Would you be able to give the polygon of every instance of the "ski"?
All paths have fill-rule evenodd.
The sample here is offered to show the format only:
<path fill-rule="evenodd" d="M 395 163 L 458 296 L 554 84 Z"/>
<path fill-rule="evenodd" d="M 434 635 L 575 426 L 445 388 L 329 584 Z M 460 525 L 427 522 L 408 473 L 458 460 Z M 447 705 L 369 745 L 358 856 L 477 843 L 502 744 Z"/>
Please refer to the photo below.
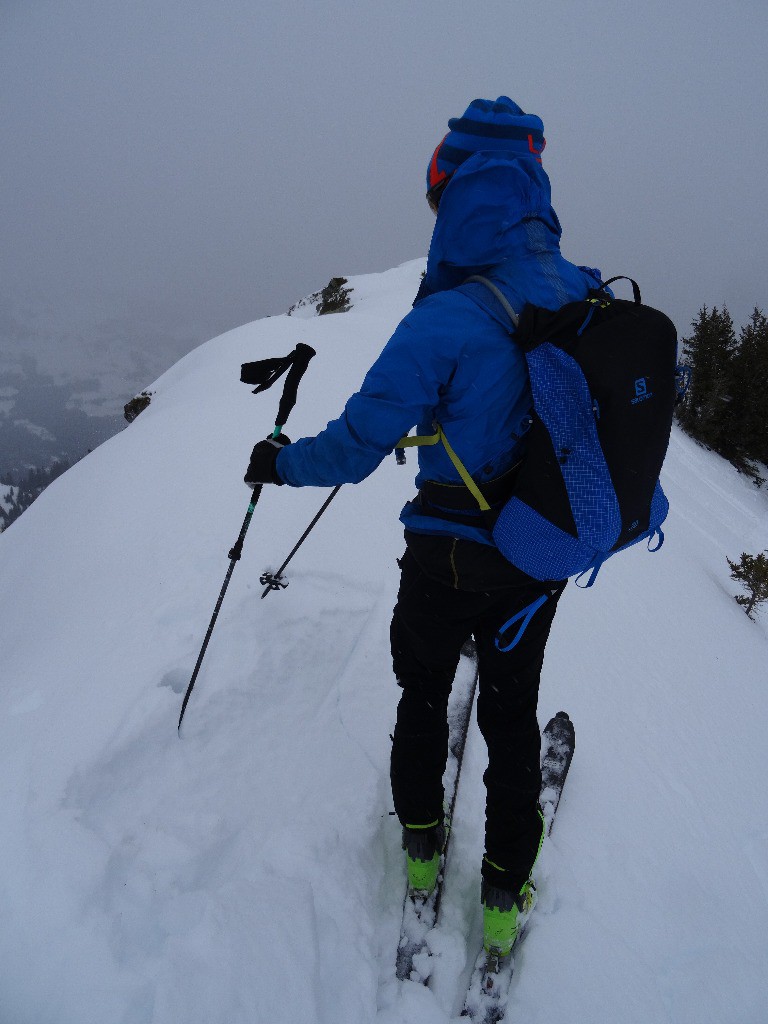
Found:
<path fill-rule="evenodd" d="M 429 962 L 428 936 L 437 923 L 442 895 L 446 862 L 465 746 L 478 678 L 477 658 L 473 640 L 468 642 L 462 649 L 462 657 L 456 674 L 449 704 L 449 750 L 444 782 L 446 814 L 446 836 L 436 888 L 427 898 L 419 898 L 405 892 L 401 930 L 396 959 L 396 975 L 399 980 L 411 979 L 426 985 L 430 975 Z"/>
<path fill-rule="evenodd" d="M 563 790 L 575 749 L 575 732 L 573 724 L 566 712 L 560 711 L 547 725 L 543 734 L 543 749 L 541 766 L 542 782 L 540 793 L 540 804 L 545 821 L 547 835 L 551 834 L 555 816 Z"/>
<path fill-rule="evenodd" d="M 535 905 L 535 888 L 531 897 L 520 912 L 518 918 L 518 933 L 510 955 L 502 958 L 482 950 L 477 959 L 470 979 L 462 1015 L 476 1024 L 496 1024 L 504 1018 L 507 1008 L 507 999 L 514 970 L 514 955 L 525 935 L 528 922 Z M 575 748 L 575 733 L 573 725 L 566 713 L 561 711 L 547 724 L 542 737 L 542 747 L 540 804 L 544 818 L 547 836 L 551 834 L 555 817 Z"/>

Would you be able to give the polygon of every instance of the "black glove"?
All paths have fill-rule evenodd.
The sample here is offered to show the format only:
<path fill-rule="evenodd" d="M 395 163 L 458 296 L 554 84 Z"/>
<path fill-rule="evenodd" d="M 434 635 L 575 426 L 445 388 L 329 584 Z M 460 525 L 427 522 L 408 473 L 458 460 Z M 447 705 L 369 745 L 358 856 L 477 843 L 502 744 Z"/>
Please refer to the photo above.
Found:
<path fill-rule="evenodd" d="M 255 445 L 244 479 L 246 485 L 253 489 L 258 484 L 270 483 L 279 485 L 283 485 L 284 481 L 278 475 L 275 465 L 277 456 L 282 447 L 291 443 L 286 434 L 280 434 L 276 439 L 271 436 Z"/>

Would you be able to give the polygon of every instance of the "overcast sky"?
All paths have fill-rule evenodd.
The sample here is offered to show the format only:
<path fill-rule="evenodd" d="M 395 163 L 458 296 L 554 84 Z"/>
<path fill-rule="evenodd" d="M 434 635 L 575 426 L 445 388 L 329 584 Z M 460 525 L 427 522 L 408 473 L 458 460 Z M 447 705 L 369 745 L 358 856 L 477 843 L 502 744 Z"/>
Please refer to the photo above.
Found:
<path fill-rule="evenodd" d="M 266 314 L 278 313 L 334 276 L 380 271 L 426 253 L 433 222 L 423 197 L 426 165 L 451 116 L 459 116 L 472 98 L 507 94 L 544 120 L 554 204 L 564 228 L 563 253 L 574 261 L 637 277 L 645 300 L 668 311 L 683 334 L 701 304 L 727 304 L 739 324 L 756 304 L 768 312 L 767 204 L 768 196 L 768 3 L 764 0 L 732 0 L 715 5 L 683 0 L 547 0 L 320 2 L 308 0 L 0 0 L 0 296 L 20 338 L 23 316 L 45 301 L 48 330 L 67 329 L 61 359 L 99 361 L 92 326 L 107 318 L 146 347 L 148 373 L 177 357 L 179 349 Z"/>

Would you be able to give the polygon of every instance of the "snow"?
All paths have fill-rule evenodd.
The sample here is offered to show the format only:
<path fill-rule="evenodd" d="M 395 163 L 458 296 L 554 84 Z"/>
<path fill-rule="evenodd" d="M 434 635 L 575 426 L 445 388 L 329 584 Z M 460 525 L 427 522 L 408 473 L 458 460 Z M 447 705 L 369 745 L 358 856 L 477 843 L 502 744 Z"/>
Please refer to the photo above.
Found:
<path fill-rule="evenodd" d="M 255 397 L 239 380 L 240 363 L 289 352 L 300 340 L 316 348 L 287 429 L 292 437 L 316 433 L 340 409 L 413 299 L 424 260 L 380 274 L 351 279 L 353 309 L 341 316 L 268 318 L 230 332 L 198 348 L 151 385 L 153 402 L 133 423 L 55 481 L 0 538 L 0 609 L 3 637 L 0 706 L 0 1020 L 3 1024 L 311 1024 L 443 1024 L 456 1019 L 479 940 L 484 750 L 475 722 L 468 739 L 430 989 L 393 977 L 405 874 L 388 784 L 389 739 L 398 697 L 387 648 L 402 540 L 398 509 L 411 494 L 415 459 L 404 470 L 391 457 L 362 485 L 343 488 L 293 561 L 288 589 L 261 600 L 260 574 L 278 566 L 328 494 L 314 489 L 264 488 L 178 738 L 177 715 L 250 497 L 241 480 L 252 444 L 272 429 L 279 390 Z M 765 549 L 768 497 L 721 460 L 675 430 L 663 479 L 672 507 L 660 553 L 634 549 L 606 565 L 592 590 L 567 589 L 553 630 L 542 680 L 540 721 L 565 708 L 576 726 L 576 752 L 557 822 L 538 867 L 539 900 L 512 980 L 510 1021 L 764 1023 L 768 889 L 768 753 L 764 732 L 768 614 L 751 623 L 733 599 L 726 557 Z"/>
<path fill-rule="evenodd" d="M 19 488 L 18 487 L 0 482 L 0 510 L 9 512 L 18 497 Z"/>

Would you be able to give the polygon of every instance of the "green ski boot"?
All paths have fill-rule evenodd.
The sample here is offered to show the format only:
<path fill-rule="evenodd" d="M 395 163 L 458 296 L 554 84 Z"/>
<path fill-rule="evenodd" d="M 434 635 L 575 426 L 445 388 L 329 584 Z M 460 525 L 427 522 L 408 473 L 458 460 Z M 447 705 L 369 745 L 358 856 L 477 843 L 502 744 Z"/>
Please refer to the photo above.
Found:
<path fill-rule="evenodd" d="M 533 881 L 530 877 L 517 894 L 487 884 L 483 886 L 483 945 L 489 956 L 497 961 L 509 955 L 518 936 L 520 916 L 527 917 L 534 904 L 536 892 Z"/>
<path fill-rule="evenodd" d="M 521 913 L 524 919 L 528 917 L 536 900 L 536 891 L 532 876 L 531 875 L 517 893 L 494 885 L 490 882 L 484 880 L 482 886 L 483 921 L 484 927 L 484 948 L 488 955 L 489 970 L 497 970 L 499 960 L 509 955 L 518 935 Z M 534 866 L 538 859 L 546 833 L 546 828 L 543 814 L 539 808 L 538 813 L 541 823 L 541 832 L 534 861 Z M 486 856 L 483 861 L 496 871 L 503 873 L 505 869 L 492 861 Z"/>
<path fill-rule="evenodd" d="M 415 898 L 425 899 L 435 890 L 439 872 L 440 858 L 445 842 L 445 827 L 436 821 L 426 826 L 414 826 L 408 825 L 403 828 L 403 848 L 406 853 L 406 859 L 409 894 Z"/>

